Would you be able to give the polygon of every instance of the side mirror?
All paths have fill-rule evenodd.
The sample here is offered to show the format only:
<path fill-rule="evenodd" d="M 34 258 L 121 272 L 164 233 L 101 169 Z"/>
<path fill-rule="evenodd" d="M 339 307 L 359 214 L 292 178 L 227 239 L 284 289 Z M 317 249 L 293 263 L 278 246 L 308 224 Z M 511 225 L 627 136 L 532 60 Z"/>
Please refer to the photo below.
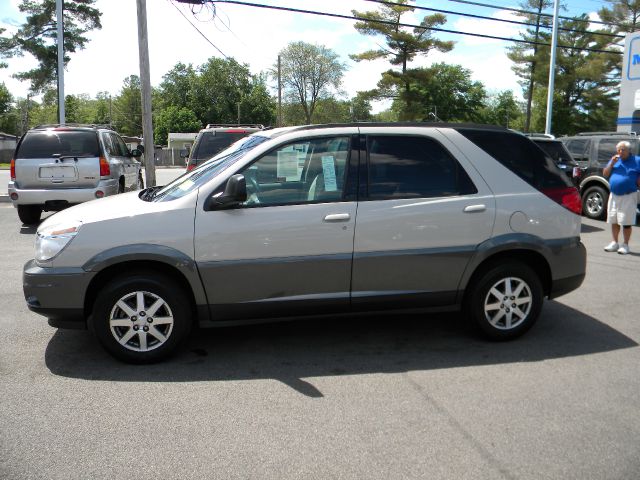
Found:
<path fill-rule="evenodd" d="M 228 179 L 224 190 L 222 193 L 215 193 L 210 196 L 205 203 L 204 208 L 207 211 L 229 208 L 237 205 L 247 200 L 247 193 L 245 177 L 240 174 L 235 174 Z"/>
<path fill-rule="evenodd" d="M 141 157 L 143 152 L 139 150 L 139 146 L 138 148 L 132 150 L 131 152 L 131 156 L 135 158 L 137 158 Z"/>

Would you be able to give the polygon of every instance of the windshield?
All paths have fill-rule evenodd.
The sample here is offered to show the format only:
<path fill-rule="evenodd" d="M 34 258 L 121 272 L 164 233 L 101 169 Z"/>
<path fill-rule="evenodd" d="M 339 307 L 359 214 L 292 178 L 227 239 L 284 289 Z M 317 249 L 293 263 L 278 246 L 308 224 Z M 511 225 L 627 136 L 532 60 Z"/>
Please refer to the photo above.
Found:
<path fill-rule="evenodd" d="M 208 159 L 215 155 L 237 140 L 248 135 L 250 132 L 206 132 L 202 134 L 196 146 L 193 156 L 194 159 Z"/>
<path fill-rule="evenodd" d="M 167 185 L 163 187 L 154 194 L 151 200 L 155 202 L 164 201 L 170 201 L 181 197 L 198 188 L 206 183 L 228 167 L 242 158 L 251 150 L 256 146 L 268 140 L 270 137 L 257 136 L 247 137 L 254 140 L 244 142 L 237 146 L 235 146 L 241 142 L 237 142 L 226 150 L 215 157 L 209 160 L 190 172 L 186 173 Z"/>
<path fill-rule="evenodd" d="M 46 158 L 58 155 L 71 155 L 97 157 L 101 155 L 97 135 L 94 131 L 48 130 L 43 132 L 28 132 L 20 144 L 16 154 L 16 158 L 34 159 L 37 158 Z"/>

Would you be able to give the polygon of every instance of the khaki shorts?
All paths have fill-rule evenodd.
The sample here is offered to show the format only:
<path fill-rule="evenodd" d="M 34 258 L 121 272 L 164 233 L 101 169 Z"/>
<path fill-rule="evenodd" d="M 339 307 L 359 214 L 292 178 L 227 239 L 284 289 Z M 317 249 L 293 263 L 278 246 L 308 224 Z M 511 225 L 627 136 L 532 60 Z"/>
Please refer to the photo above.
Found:
<path fill-rule="evenodd" d="M 636 215 L 636 208 L 638 197 L 637 192 L 624 195 L 616 195 L 612 193 L 609 197 L 607 211 L 607 223 L 623 225 L 624 226 L 635 225 Z"/>

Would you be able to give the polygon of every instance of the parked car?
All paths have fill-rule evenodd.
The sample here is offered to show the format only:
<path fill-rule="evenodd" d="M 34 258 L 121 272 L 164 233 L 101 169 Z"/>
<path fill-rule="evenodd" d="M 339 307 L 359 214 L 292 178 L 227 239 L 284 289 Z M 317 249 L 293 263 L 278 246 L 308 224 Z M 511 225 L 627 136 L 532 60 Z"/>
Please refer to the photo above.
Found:
<path fill-rule="evenodd" d="M 627 140 L 631 145 L 631 153 L 638 156 L 640 144 L 635 134 L 622 132 L 592 132 L 590 133 L 580 133 L 574 136 L 560 137 L 559 140 L 563 142 L 580 167 L 579 177 L 576 182 L 581 195 L 584 215 L 592 219 L 604 220 L 606 216 L 606 210 L 610 190 L 608 181 L 603 174 L 603 169 L 616 152 L 616 146 L 620 141 Z"/>
<path fill-rule="evenodd" d="M 75 204 L 124 192 L 140 189 L 143 185 L 140 162 L 136 159 L 142 155 L 139 150 L 129 151 L 121 137 L 109 127 L 76 124 L 62 125 L 41 125 L 29 130 L 18 142 L 11 164 L 8 192 L 21 221 L 27 225 L 38 224 L 42 211 L 57 211 Z"/>
<path fill-rule="evenodd" d="M 540 134 L 527 134 L 527 136 L 546 153 L 550 156 L 555 163 L 570 179 L 579 178 L 580 172 L 579 164 L 575 161 L 563 143 L 552 135 Z"/>
<path fill-rule="evenodd" d="M 213 157 L 220 152 L 239 139 L 257 131 L 264 129 L 264 125 L 254 124 L 239 125 L 221 124 L 208 124 L 205 129 L 200 130 L 191 149 L 188 153 L 186 161 L 187 167 L 187 171 L 190 171 L 203 162 Z"/>
<path fill-rule="evenodd" d="M 159 360 L 176 351 L 194 325 L 212 327 L 296 317 L 387 310 L 460 310 L 487 337 L 500 340 L 515 338 L 529 329 L 539 316 L 544 297 L 555 298 L 579 287 L 585 276 L 586 252 L 580 240 L 580 201 L 577 190 L 544 153 L 525 137 L 499 127 L 447 124 L 348 124 L 306 126 L 268 134 L 271 138 L 208 163 L 165 185 L 100 201 L 109 208 L 96 209 L 91 202 L 71 208 L 45 220 L 38 228 L 34 259 L 24 265 L 23 288 L 28 308 L 48 318 L 50 326 L 66 328 L 90 328 L 107 351 L 124 362 L 145 363 Z"/>

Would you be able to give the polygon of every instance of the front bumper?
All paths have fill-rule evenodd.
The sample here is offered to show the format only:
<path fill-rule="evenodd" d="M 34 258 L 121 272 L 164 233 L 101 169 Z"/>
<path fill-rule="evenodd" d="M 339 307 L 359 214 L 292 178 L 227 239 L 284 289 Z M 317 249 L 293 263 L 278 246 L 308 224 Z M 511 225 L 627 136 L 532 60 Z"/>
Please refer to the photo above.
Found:
<path fill-rule="evenodd" d="M 86 329 L 86 318 L 84 310 L 85 293 L 90 282 L 94 276 L 96 272 L 87 272 L 80 268 L 64 268 L 42 267 L 36 264 L 35 260 L 31 260 L 23 266 L 23 291 L 28 308 L 32 311 L 48 318 L 51 326 L 62 328 L 73 328 Z"/>

